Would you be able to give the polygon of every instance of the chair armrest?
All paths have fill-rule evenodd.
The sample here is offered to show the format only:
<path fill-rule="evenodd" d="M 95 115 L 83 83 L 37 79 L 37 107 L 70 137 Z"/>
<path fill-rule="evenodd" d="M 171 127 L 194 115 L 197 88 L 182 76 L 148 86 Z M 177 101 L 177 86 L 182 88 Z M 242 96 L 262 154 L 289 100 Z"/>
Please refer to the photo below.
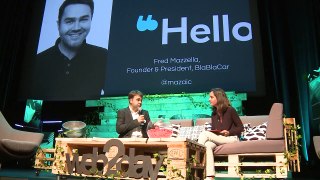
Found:
<path fill-rule="evenodd" d="M 42 142 L 44 135 L 43 133 L 31 132 L 18 130 L 14 129 L 11 133 L 10 139 L 20 141 L 26 141 L 33 142 L 37 144 L 40 144 Z"/>

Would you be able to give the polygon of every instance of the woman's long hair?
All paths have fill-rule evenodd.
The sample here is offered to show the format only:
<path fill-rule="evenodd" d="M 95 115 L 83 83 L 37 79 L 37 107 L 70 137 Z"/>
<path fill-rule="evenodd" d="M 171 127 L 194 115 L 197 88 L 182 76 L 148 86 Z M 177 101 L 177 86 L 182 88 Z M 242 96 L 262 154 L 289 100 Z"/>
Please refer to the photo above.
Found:
<path fill-rule="evenodd" d="M 215 96 L 217 100 L 217 104 L 216 107 L 213 107 L 213 111 L 214 113 L 223 114 L 227 109 L 230 105 L 230 103 L 228 99 L 224 90 L 220 88 L 214 88 L 210 90 L 212 91 Z"/>

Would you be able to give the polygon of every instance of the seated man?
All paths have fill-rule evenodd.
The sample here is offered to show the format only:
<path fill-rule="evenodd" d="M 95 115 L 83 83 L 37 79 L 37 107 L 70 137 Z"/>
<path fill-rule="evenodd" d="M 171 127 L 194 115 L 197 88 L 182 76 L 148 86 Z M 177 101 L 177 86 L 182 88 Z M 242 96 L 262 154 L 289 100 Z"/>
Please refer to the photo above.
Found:
<path fill-rule="evenodd" d="M 143 93 L 137 90 L 132 90 L 134 91 L 129 92 L 128 97 L 129 103 L 129 107 L 122 109 L 118 110 L 117 115 L 116 130 L 119 135 L 119 138 L 123 138 L 138 137 L 148 138 L 147 131 L 148 124 L 149 126 L 153 126 L 148 112 L 147 110 L 142 110 L 141 106 L 142 106 Z M 156 122 L 155 125 L 160 123 Z"/>

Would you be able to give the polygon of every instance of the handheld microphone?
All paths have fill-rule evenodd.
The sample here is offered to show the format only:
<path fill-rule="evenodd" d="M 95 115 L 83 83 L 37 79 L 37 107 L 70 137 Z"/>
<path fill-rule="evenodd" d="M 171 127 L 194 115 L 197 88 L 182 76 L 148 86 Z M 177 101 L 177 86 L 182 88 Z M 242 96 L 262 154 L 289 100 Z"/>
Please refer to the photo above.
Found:
<path fill-rule="evenodd" d="M 142 115 L 143 115 L 142 112 L 142 108 L 140 106 L 138 112 L 139 116 Z M 147 122 L 146 121 L 145 119 L 143 123 L 140 124 L 143 125 Z"/>

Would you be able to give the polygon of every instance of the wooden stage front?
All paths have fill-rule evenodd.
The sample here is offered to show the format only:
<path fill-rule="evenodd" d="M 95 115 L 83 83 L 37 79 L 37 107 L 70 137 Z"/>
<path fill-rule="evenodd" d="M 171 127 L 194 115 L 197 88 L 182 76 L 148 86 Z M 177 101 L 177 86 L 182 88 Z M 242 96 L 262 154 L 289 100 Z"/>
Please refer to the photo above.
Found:
<path fill-rule="evenodd" d="M 118 138 L 114 139 L 106 138 L 56 138 L 55 150 L 39 150 L 36 157 L 35 168 L 39 169 L 51 169 L 52 173 L 61 176 L 70 176 L 93 177 L 121 179 L 204 179 L 205 173 L 205 146 L 201 145 L 194 141 L 184 138 Z"/>

